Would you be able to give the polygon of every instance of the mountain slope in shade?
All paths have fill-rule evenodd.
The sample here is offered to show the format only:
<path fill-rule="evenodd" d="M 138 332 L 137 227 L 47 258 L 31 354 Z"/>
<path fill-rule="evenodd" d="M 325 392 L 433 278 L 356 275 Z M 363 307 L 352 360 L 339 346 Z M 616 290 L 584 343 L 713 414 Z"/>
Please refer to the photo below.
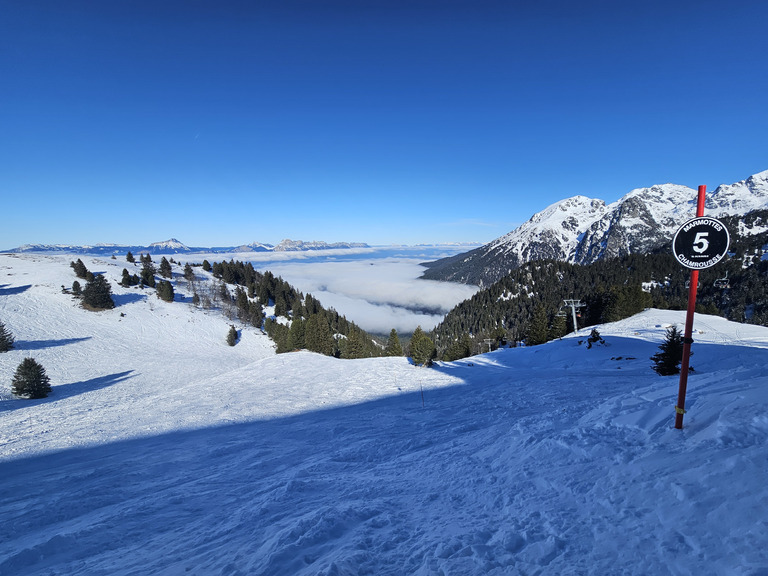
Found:
<path fill-rule="evenodd" d="M 587 264 L 602 258 L 621 256 L 632 253 L 645 253 L 661 248 L 670 241 L 676 229 L 685 221 L 696 215 L 697 190 L 672 183 L 633 190 L 614 203 L 608 204 L 601 200 L 578 196 L 559 201 L 540 212 L 512 232 L 477 249 L 448 258 L 425 264 L 428 269 L 422 277 L 428 279 L 490 285 L 524 263 L 535 260 L 556 259 L 579 264 Z M 731 185 L 721 185 L 707 197 L 705 214 L 715 217 L 745 215 L 753 211 L 768 208 L 768 170 Z"/>

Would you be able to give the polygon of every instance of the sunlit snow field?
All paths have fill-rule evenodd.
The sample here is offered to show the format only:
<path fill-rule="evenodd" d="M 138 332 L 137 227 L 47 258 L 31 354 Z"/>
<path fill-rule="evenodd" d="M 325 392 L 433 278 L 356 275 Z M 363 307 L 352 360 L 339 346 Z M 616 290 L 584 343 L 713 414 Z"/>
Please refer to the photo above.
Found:
<path fill-rule="evenodd" d="M 275 355 L 271 342 L 256 329 L 243 327 L 237 346 L 225 345 L 229 322 L 214 311 L 195 310 L 177 277 L 177 302 L 163 303 L 151 292 L 117 286 L 125 262 L 83 257 L 88 269 L 108 276 L 118 305 L 113 311 L 85 312 L 61 288 L 75 279 L 66 256 L 0 255 L 0 319 L 16 338 L 17 348 L 0 356 L 0 575 L 265 575 L 706 574 L 756 576 L 768 574 L 768 410 L 768 328 L 730 323 L 718 317 L 697 315 L 684 430 L 673 430 L 677 378 L 656 376 L 650 362 L 669 325 L 683 323 L 684 312 L 650 310 L 627 320 L 598 327 L 607 345 L 585 348 L 586 331 L 542 346 L 502 350 L 429 369 L 411 366 L 405 358 L 339 360 L 304 352 Z M 18 400 L 9 393 L 14 368 L 28 355 L 42 363 L 51 378 L 54 393 L 44 400 Z"/>

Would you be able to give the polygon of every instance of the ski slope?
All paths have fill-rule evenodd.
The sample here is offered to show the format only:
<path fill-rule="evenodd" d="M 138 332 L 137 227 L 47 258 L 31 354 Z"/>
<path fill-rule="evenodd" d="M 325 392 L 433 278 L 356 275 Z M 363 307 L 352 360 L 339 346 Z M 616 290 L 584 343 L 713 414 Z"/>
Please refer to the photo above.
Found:
<path fill-rule="evenodd" d="M 586 349 L 588 330 L 542 346 L 502 350 L 429 369 L 413 367 L 405 358 L 339 360 L 304 352 L 275 355 L 270 341 L 256 329 L 240 326 L 241 340 L 232 348 L 224 342 L 230 322 L 215 312 L 192 308 L 182 280 L 175 279 L 178 302 L 162 303 L 153 292 L 117 286 L 125 262 L 83 257 L 86 267 L 109 277 L 118 305 L 113 311 L 85 312 L 61 288 L 75 280 L 65 255 L 0 255 L 0 319 L 17 339 L 17 347 L 0 358 L 0 575 L 423 575 L 646 574 L 758 576 L 768 574 L 768 328 L 736 324 L 711 316 L 697 315 L 684 430 L 672 429 L 678 378 L 656 376 L 650 362 L 669 325 L 684 323 L 684 312 L 650 310 L 627 320 L 598 327 L 607 344 Z M 51 378 L 54 393 L 42 400 L 15 399 L 9 392 L 13 370 L 27 355 L 39 360 Z"/>

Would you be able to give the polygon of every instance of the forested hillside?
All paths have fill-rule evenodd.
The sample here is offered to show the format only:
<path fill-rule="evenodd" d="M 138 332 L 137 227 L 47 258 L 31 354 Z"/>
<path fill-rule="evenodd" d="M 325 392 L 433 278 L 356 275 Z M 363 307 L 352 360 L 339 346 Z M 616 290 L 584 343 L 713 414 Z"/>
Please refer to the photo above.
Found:
<path fill-rule="evenodd" d="M 529 346 L 559 337 L 573 330 L 570 310 L 563 306 L 564 299 L 578 299 L 585 305 L 579 310 L 578 327 L 595 325 L 628 317 L 646 308 L 683 309 L 687 307 L 687 283 L 689 275 L 666 249 L 663 253 L 630 256 L 600 261 L 584 267 L 559 261 L 540 261 L 528 263 L 454 308 L 434 330 L 433 335 L 440 359 L 454 359 L 487 350 L 489 342 L 492 348 L 505 341 L 525 341 Z M 745 238 L 737 238 L 732 244 L 732 258 L 700 273 L 697 310 L 720 315 L 734 321 L 768 325 L 768 261 L 761 259 L 764 239 L 763 234 Z"/>
<path fill-rule="evenodd" d="M 219 302 L 230 316 L 259 327 L 263 326 L 265 331 L 276 344 L 278 353 L 302 349 L 340 358 L 357 358 L 381 356 L 384 348 L 377 344 L 373 337 L 333 309 L 326 309 L 310 294 L 303 294 L 281 278 L 268 271 L 261 273 L 255 270 L 252 264 L 232 260 L 209 264 L 204 262 L 203 267 L 209 269 L 214 276 L 223 282 L 218 289 L 202 296 L 196 294 L 196 298 Z M 274 316 L 264 319 L 263 309 L 267 306 L 274 306 Z M 235 285 L 231 291 L 229 285 Z"/>

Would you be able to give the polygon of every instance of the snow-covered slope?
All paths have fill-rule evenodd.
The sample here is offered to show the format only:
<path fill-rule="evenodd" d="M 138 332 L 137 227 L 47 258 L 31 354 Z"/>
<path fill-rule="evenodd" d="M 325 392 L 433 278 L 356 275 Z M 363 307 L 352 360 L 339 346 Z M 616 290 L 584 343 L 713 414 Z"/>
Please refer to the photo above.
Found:
<path fill-rule="evenodd" d="M 560 201 L 544 209 L 512 232 L 482 247 L 469 252 L 427 264 L 429 268 L 423 278 L 463 282 L 488 286 L 526 262 L 544 259 L 556 259 L 579 264 L 588 264 L 602 258 L 649 252 L 670 242 L 676 229 L 685 221 L 696 214 L 697 191 L 687 187 L 671 183 L 632 190 L 617 201 L 608 205 L 602 200 L 577 196 Z M 768 170 L 733 185 L 722 185 L 707 196 L 706 214 L 715 217 L 746 214 L 751 211 L 768 208 Z"/>
<path fill-rule="evenodd" d="M 768 526 L 763 515 L 768 499 L 768 329 L 697 315 L 684 430 L 672 429 L 678 379 L 657 377 L 648 358 L 657 351 L 667 325 L 684 322 L 684 312 L 650 310 L 630 319 L 598 327 L 607 345 L 586 349 L 582 333 L 538 347 L 502 350 L 429 369 L 412 367 L 403 357 L 345 361 L 302 352 L 277 356 L 259 331 L 244 329 L 240 343 L 230 348 L 224 343 L 228 321 L 177 302 L 165 304 L 152 295 L 116 287 L 118 308 L 98 314 L 81 310 L 59 288 L 73 279 L 66 257 L 0 256 L 0 318 L 16 337 L 18 348 L 0 355 L 0 573 L 4 575 L 162 575 L 501 574 L 756 575 L 768 572 Z M 45 366 L 55 387 L 50 398 L 33 401 L 10 398 L 10 374 L 30 354 Z M 123 264 L 88 258 L 85 265 L 115 280 Z"/>

